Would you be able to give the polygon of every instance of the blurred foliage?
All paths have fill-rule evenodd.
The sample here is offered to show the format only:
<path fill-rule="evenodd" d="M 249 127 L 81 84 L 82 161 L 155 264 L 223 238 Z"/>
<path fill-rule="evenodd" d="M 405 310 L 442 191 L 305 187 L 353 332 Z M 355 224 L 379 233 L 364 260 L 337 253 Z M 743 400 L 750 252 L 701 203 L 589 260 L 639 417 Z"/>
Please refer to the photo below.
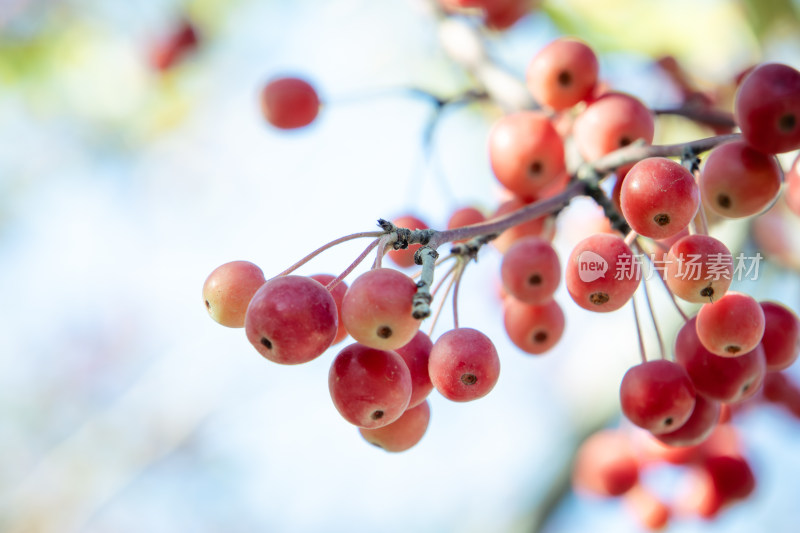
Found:
<path fill-rule="evenodd" d="M 744 7 L 750 27 L 759 40 L 763 43 L 772 34 L 792 33 L 796 36 L 800 31 L 800 5 L 788 0 L 740 0 Z"/>
<path fill-rule="evenodd" d="M 701 60 L 711 68 L 716 63 L 728 61 L 732 51 L 751 49 L 756 45 L 755 37 L 748 25 L 747 15 L 737 2 L 700 2 L 692 0 L 657 1 L 601 0 L 552 0 L 544 3 L 543 9 L 563 33 L 580 36 L 602 51 L 635 51 L 653 56 L 669 54 L 685 61 Z"/>

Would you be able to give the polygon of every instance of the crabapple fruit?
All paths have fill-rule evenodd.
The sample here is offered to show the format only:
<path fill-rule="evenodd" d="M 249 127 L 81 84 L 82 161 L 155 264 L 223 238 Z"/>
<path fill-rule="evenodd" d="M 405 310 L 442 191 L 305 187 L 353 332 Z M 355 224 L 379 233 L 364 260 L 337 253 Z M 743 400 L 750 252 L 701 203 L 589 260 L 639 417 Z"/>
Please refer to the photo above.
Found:
<path fill-rule="evenodd" d="M 409 369 L 412 381 L 412 392 L 409 404 L 409 408 L 414 407 L 422 403 L 432 390 L 433 386 L 430 379 L 428 369 L 428 365 L 430 354 L 433 344 L 428 335 L 418 330 L 411 341 L 395 350 L 403 359 Z"/>
<path fill-rule="evenodd" d="M 599 67 L 597 58 L 591 47 L 579 40 L 567 38 L 558 38 L 548 44 L 537 53 L 527 67 L 526 76 L 526 84 L 533 97 L 542 105 L 558 111 L 569 108 L 591 96 L 597 82 Z"/>
<path fill-rule="evenodd" d="M 393 350 L 406 344 L 414 337 L 421 323 L 412 316 L 412 302 L 417 289 L 416 283 L 404 273 L 388 268 L 379 268 L 367 271 L 355 279 L 345 294 L 342 304 L 342 320 L 348 332 L 359 343 L 378 349 Z"/>
<path fill-rule="evenodd" d="M 681 299 L 695 303 L 706 303 L 722 297 L 728 289 L 733 279 L 733 258 L 728 248 L 720 240 L 706 235 L 695 234 L 685 236 L 674 243 L 670 248 L 665 260 L 664 278 L 670 290 Z"/>
<path fill-rule="evenodd" d="M 334 359 L 330 369 L 328 381 L 330 393 L 335 407 L 348 422 L 363 428 L 376 428 L 384 426 L 398 419 L 406 410 L 411 396 L 412 382 L 410 373 L 404 361 L 396 352 L 371 348 L 354 342 L 341 350 Z"/>
<path fill-rule="evenodd" d="M 511 297 L 504 299 L 504 326 L 511 341 L 524 352 L 532 354 L 541 354 L 551 349 L 561 339 L 565 325 L 564 313 L 558 303 L 554 300 L 538 305 L 525 303 Z"/>
<path fill-rule="evenodd" d="M 739 292 L 729 291 L 725 295 L 713 302 L 703 305 L 698 312 L 696 319 L 696 325 L 698 338 L 705 348 L 716 355 L 727 357 L 734 357 L 751 351 L 760 343 L 763 336 L 765 325 L 764 312 L 756 300 L 750 296 Z"/>
<path fill-rule="evenodd" d="M 673 431 L 679 428 L 689 419 L 695 406 L 695 388 L 686 371 L 678 364 L 665 360 L 652 360 L 631 367 L 624 376 L 620 388 L 620 398 L 623 414 L 634 424 L 647 430 L 656 435 Z"/>
<path fill-rule="evenodd" d="M 430 417 L 430 406 L 426 399 L 419 404 L 408 408 L 397 420 L 379 428 L 359 428 L 360 433 L 368 442 L 389 452 L 400 452 L 408 450 L 421 440 L 427 429 Z"/>
<path fill-rule="evenodd" d="M 737 91 L 734 104 L 736 122 L 741 129 L 744 139 L 757 150 L 769 154 L 784 153 L 800 148 L 800 72 L 787 65 L 776 63 L 766 63 L 757 66 L 744 78 Z"/>
<path fill-rule="evenodd" d="M 696 316 L 684 324 L 677 334 L 674 352 L 676 362 L 685 368 L 698 393 L 721 402 L 728 403 L 740 402 L 756 394 L 762 385 L 766 370 L 766 364 L 763 349 L 760 344 L 753 350 L 736 357 L 723 357 L 713 354 L 704 347 L 698 338 L 696 326 Z"/>
<path fill-rule="evenodd" d="M 281 129 L 295 129 L 304 127 L 312 123 L 318 115 L 320 103 L 317 93 L 313 86 L 305 80 L 294 77 L 285 77 L 275 79 L 266 84 L 261 92 L 261 110 L 264 117 L 272 126 Z"/>
<path fill-rule="evenodd" d="M 776 199 L 780 191 L 783 173 L 775 157 L 758 151 L 743 141 L 726 143 L 718 146 L 709 152 L 699 178 L 699 185 L 705 205 L 717 214 L 729 218 L 741 218 L 757 214 L 768 208 Z"/>
<path fill-rule="evenodd" d="M 767 370 L 771 372 L 782 370 L 791 366 L 800 354 L 800 320 L 792 310 L 778 303 L 772 302 L 760 302 L 765 319 L 765 328 L 761 343 L 765 354 Z"/>
<path fill-rule="evenodd" d="M 565 278 L 568 291 L 575 302 L 584 309 L 599 312 L 610 312 L 621 308 L 631 298 L 639 284 L 641 276 L 640 266 L 627 244 L 619 236 L 608 234 L 596 234 L 581 241 L 574 248 L 567 263 Z"/>
<path fill-rule="evenodd" d="M 527 236 L 516 241 L 505 253 L 501 265 L 501 277 L 505 290 L 520 301 L 532 304 L 541 304 L 551 300 L 561 280 L 561 270 L 558 255 L 550 242 L 535 236 Z"/>
<path fill-rule="evenodd" d="M 620 200 L 622 213 L 631 228 L 641 235 L 655 239 L 665 239 L 673 236 L 688 226 L 696 214 L 700 203 L 700 193 L 692 173 L 680 164 L 667 158 L 652 157 L 641 160 L 630 169 L 622 182 Z"/>
<path fill-rule="evenodd" d="M 498 380 L 500 368 L 500 361 L 494 345 L 486 335 L 472 328 L 455 328 L 441 335 L 434 344 L 430 354 L 429 371 L 431 381 L 436 389 L 444 396 L 452 401 L 465 402 L 481 398 L 490 392 Z"/>
<path fill-rule="evenodd" d="M 494 174 L 501 184 L 516 195 L 524 199 L 532 198 L 566 172 L 565 165 L 563 141 L 548 117 L 544 113 L 536 111 L 524 111 L 503 116 L 494 125 L 489 135 L 489 157 Z"/>
<path fill-rule="evenodd" d="M 342 341 L 348 334 L 342 320 L 341 309 L 343 299 L 348 287 L 344 281 L 340 281 L 330 292 L 337 306 L 338 321 L 339 323 L 336 336 L 331 344 L 336 344 Z M 335 276 L 328 274 L 315 274 L 310 276 L 308 276 L 325 286 L 335 279 Z"/>
<path fill-rule="evenodd" d="M 215 321 L 227 327 L 238 328 L 244 327 L 247 308 L 254 294 L 266 281 L 262 270 L 256 265 L 247 261 L 232 261 L 217 267 L 208 277 L 204 283 L 203 290 L 204 303 L 209 314 Z"/>
<path fill-rule="evenodd" d="M 305 276 L 288 275 L 271 279 L 262 285 L 250 301 L 245 318 L 245 328 L 248 339 L 260 354 L 271 361 L 283 364 L 298 364 L 310 361 L 322 354 L 332 343 L 338 331 L 338 311 L 334 299 L 325 287 L 317 281 Z"/>

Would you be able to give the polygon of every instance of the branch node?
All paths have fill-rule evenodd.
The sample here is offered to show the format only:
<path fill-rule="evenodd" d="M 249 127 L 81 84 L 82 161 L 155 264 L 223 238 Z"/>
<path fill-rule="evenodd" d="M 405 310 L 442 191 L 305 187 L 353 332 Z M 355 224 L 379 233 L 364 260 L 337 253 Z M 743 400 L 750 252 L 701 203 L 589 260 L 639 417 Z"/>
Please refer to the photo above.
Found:
<path fill-rule="evenodd" d="M 412 316 L 416 319 L 423 319 L 429 317 L 431 313 L 430 305 L 432 301 L 431 288 L 433 282 L 435 263 L 439 255 L 435 249 L 427 246 L 424 246 L 415 252 L 415 262 L 422 265 L 422 270 L 420 275 L 420 279 L 417 283 L 417 290 L 412 301 Z"/>
<path fill-rule="evenodd" d="M 384 232 L 389 233 L 395 229 L 395 227 L 393 223 L 384 219 L 380 218 L 382 219 L 378 219 L 377 223 L 378 225 Z"/>

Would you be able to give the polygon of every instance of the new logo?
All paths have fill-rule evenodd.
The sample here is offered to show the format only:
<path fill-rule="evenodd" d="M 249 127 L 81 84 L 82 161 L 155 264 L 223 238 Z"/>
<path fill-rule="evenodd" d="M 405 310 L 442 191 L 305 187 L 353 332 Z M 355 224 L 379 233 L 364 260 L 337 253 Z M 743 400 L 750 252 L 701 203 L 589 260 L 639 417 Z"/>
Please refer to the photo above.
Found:
<path fill-rule="evenodd" d="M 604 258 L 596 253 L 588 250 L 581 253 L 578 257 L 578 271 L 580 280 L 587 283 L 604 277 L 608 269 L 608 264 Z"/>

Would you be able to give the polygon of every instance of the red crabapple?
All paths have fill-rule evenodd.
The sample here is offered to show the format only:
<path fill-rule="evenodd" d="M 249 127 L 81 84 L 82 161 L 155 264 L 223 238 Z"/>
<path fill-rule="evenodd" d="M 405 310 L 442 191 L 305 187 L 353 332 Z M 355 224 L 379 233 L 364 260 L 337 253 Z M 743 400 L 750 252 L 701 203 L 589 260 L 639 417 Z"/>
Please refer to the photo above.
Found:
<path fill-rule="evenodd" d="M 767 371 L 772 372 L 782 370 L 791 366 L 800 354 L 800 320 L 792 310 L 778 303 L 765 301 L 760 303 L 765 319 L 765 328 L 761 343 L 765 353 Z"/>
<path fill-rule="evenodd" d="M 797 237 L 800 233 L 800 216 L 796 216 L 791 210 L 786 197 L 790 191 L 787 187 L 784 194 L 779 196 L 777 202 L 765 212 L 760 214 L 752 220 L 751 231 L 753 239 L 760 253 L 778 266 L 793 270 L 800 271 L 800 241 Z M 750 259 L 754 261 L 758 260 L 758 255 Z M 758 273 L 756 268 L 753 274 Z"/>
<path fill-rule="evenodd" d="M 447 229 L 454 229 L 480 223 L 486 221 L 486 216 L 481 211 L 474 207 L 467 206 L 458 209 L 453 212 L 450 217 L 447 224 Z"/>
<path fill-rule="evenodd" d="M 533 198 L 545 187 L 560 177 L 566 171 L 565 167 L 563 141 L 546 115 L 537 111 L 523 111 L 504 116 L 495 123 L 489 134 L 489 157 L 494 174 L 501 184 L 516 195 L 524 199 Z"/>
<path fill-rule="evenodd" d="M 455 328 L 441 335 L 432 348 L 429 361 L 429 374 L 434 387 L 444 396 L 453 401 L 465 402 L 481 398 L 490 392 L 498 380 L 500 368 L 500 362 L 496 349 L 488 337 L 475 329 L 467 328 Z"/>
<path fill-rule="evenodd" d="M 325 287 L 313 279 L 302 276 L 289 275 L 274 278 L 263 284 L 253 297 L 247 309 L 245 324 L 247 338 L 260 354 L 271 361 L 283 364 L 298 364 L 310 361 L 322 354 L 332 343 L 337 333 L 338 325 L 338 314 L 335 301 Z"/>
<path fill-rule="evenodd" d="M 590 97 L 596 85 L 599 68 L 597 57 L 591 47 L 579 40 L 567 38 L 558 38 L 548 44 L 537 53 L 527 67 L 526 80 L 529 91 L 540 104 L 558 111 L 566 109 Z"/>
<path fill-rule="evenodd" d="M 764 381 L 763 395 L 765 400 L 771 402 L 780 404 L 796 417 L 800 419 L 800 388 L 785 372 L 768 372 Z"/>
<path fill-rule="evenodd" d="M 576 455 L 572 475 L 572 483 L 577 490 L 604 497 L 613 497 L 622 495 L 635 486 L 639 478 L 639 467 L 633 450 L 627 437 L 617 430 L 602 430 L 593 434 L 581 444 Z"/>
<path fill-rule="evenodd" d="M 506 253 L 513 243 L 523 237 L 530 235 L 539 236 L 550 241 L 554 234 L 555 226 L 553 218 L 548 216 L 542 216 L 512 227 L 504 231 L 496 238 L 490 242 L 496 249 L 502 253 Z M 493 216 L 492 219 L 507 215 L 524 207 L 526 203 L 520 199 L 515 197 L 500 204 Z"/>
<path fill-rule="evenodd" d="M 684 514 L 696 515 L 707 520 L 715 518 L 719 513 L 726 502 L 716 488 L 712 477 L 706 470 L 699 466 L 693 465 L 687 472 L 684 490 L 680 493 L 677 504 Z"/>
<path fill-rule="evenodd" d="M 519 300 L 532 304 L 541 304 L 551 300 L 561 280 L 561 271 L 558 255 L 550 242 L 541 238 L 533 236 L 527 236 L 516 241 L 505 253 L 501 265 L 501 278 L 506 291 Z"/>
<path fill-rule="evenodd" d="M 700 194 L 692 173 L 680 164 L 667 158 L 651 157 L 640 161 L 633 166 L 626 175 L 621 187 L 620 202 L 622 213 L 631 228 L 641 235 L 655 239 L 664 239 L 673 236 L 688 226 L 696 214 L 700 203 Z"/>
<path fill-rule="evenodd" d="M 623 413 L 632 423 L 647 430 L 656 435 L 669 432 L 681 427 L 690 417 L 695 405 L 695 388 L 686 371 L 678 364 L 665 360 L 652 360 L 631 367 L 624 376 L 620 388 L 620 400 Z"/>
<path fill-rule="evenodd" d="M 703 467 L 710 475 L 717 493 L 721 496 L 723 503 L 745 498 L 750 495 L 755 488 L 755 478 L 747 460 L 740 456 L 716 455 L 707 458 L 703 463 Z"/>
<path fill-rule="evenodd" d="M 695 398 L 695 405 L 690 416 L 682 426 L 672 431 L 656 435 L 657 439 L 670 446 L 676 446 L 683 447 L 696 445 L 704 441 L 712 432 L 716 426 L 720 417 L 720 404 L 718 401 L 706 398 L 698 393 Z"/>
<path fill-rule="evenodd" d="M 418 443 L 424 435 L 428 427 L 430 416 L 430 408 L 427 400 L 423 400 L 419 405 L 409 408 L 396 420 L 384 426 L 372 429 L 364 428 L 359 428 L 361 435 L 370 443 L 383 449 L 388 452 L 401 452 L 409 449 Z"/>
<path fill-rule="evenodd" d="M 339 323 L 336 336 L 331 344 L 336 344 L 342 341 L 348 334 L 342 320 L 341 310 L 343 299 L 348 287 L 344 281 L 340 281 L 331 292 L 337 307 L 338 321 Z M 326 286 L 335 279 L 335 276 L 328 274 L 316 274 L 314 275 L 308 276 Z"/>
<path fill-rule="evenodd" d="M 264 118 L 272 125 L 281 129 L 294 129 L 304 127 L 313 122 L 319 112 L 320 102 L 316 91 L 311 84 L 302 79 L 291 77 L 286 77 L 273 80 L 266 84 L 261 93 L 261 108 Z"/>
<path fill-rule="evenodd" d="M 244 327 L 247 308 L 254 294 L 266 281 L 262 270 L 256 265 L 247 261 L 233 261 L 217 267 L 207 278 L 203 287 L 203 297 L 206 308 L 210 316 L 216 321 L 224 326 L 237 328 Z"/>
<path fill-rule="evenodd" d="M 560 306 L 554 299 L 546 303 L 537 305 L 521 302 L 512 297 L 504 299 L 504 326 L 511 341 L 524 352 L 532 354 L 541 354 L 551 349 L 561 338 L 564 330 L 565 318 Z"/>
<path fill-rule="evenodd" d="M 414 407 L 422 403 L 432 390 L 433 386 L 430 379 L 428 369 L 428 365 L 430 354 L 433 344 L 428 335 L 418 330 L 411 341 L 395 350 L 403 359 L 409 369 L 412 381 L 412 392 L 409 404 L 409 408 Z"/>
<path fill-rule="evenodd" d="M 766 370 L 766 366 L 763 348 L 759 345 L 753 350 L 737 357 L 720 357 L 708 351 L 698 339 L 696 327 L 696 316 L 684 324 L 677 334 L 674 352 L 676 362 L 685 368 L 698 393 L 724 403 L 733 403 L 742 401 L 753 396 L 761 388 Z"/>
<path fill-rule="evenodd" d="M 484 222 L 486 220 L 486 216 L 481 211 L 474 207 L 467 206 L 460 208 L 453 212 L 448 221 L 447 228 L 449 230 L 463 227 Z M 456 242 L 464 242 L 463 241 L 453 241 Z"/>
<path fill-rule="evenodd" d="M 635 486 L 625 494 L 623 498 L 627 508 L 633 513 L 643 527 L 651 531 L 659 531 L 664 529 L 668 524 L 671 513 L 670 507 L 659 499 L 652 491 L 640 484 Z"/>
<path fill-rule="evenodd" d="M 342 304 L 342 320 L 348 332 L 359 343 L 378 349 L 393 350 L 407 344 L 414 337 L 421 323 L 412 316 L 412 302 L 417 289 L 416 284 L 411 278 L 399 271 L 387 268 L 380 268 L 367 271 L 356 278 L 346 292 Z"/>
<path fill-rule="evenodd" d="M 573 250 L 567 263 L 565 276 L 567 289 L 574 301 L 582 308 L 598 312 L 609 312 L 619 309 L 631 298 L 639 284 L 641 271 L 638 261 L 622 238 L 609 234 L 596 234 L 585 239 L 577 244 Z"/>
<path fill-rule="evenodd" d="M 496 30 L 504 30 L 511 27 L 529 11 L 527 0 L 488 0 L 483 2 L 485 13 L 485 23 L 487 27 Z"/>
<path fill-rule="evenodd" d="M 696 303 L 706 303 L 722 297 L 732 282 L 733 274 L 733 258 L 728 248 L 718 239 L 705 235 L 696 234 L 683 237 L 672 245 L 665 260 L 664 277 L 669 288 L 675 295 L 686 301 Z"/>
<path fill-rule="evenodd" d="M 193 24 L 189 21 L 184 19 L 180 23 L 163 41 L 157 43 L 151 53 L 150 61 L 153 67 L 160 71 L 166 71 L 174 66 L 189 53 L 198 47 L 199 41 L 199 36 Z"/>
<path fill-rule="evenodd" d="M 348 422 L 363 428 L 376 428 L 384 426 L 398 419 L 406 411 L 412 391 L 412 385 L 410 373 L 402 358 L 393 351 L 381 350 L 354 343 L 341 350 L 334 359 L 330 369 L 328 381 L 330 393 L 335 407 Z"/>
<path fill-rule="evenodd" d="M 735 120 L 741 129 L 744 139 L 757 150 L 770 154 L 789 152 L 800 147 L 800 72 L 787 65 L 775 63 L 766 63 L 756 67 L 745 77 L 739 87 L 735 97 Z"/>
<path fill-rule="evenodd" d="M 587 107 L 575 120 L 573 132 L 576 145 L 582 157 L 587 161 L 592 161 L 641 139 L 647 144 L 652 143 L 654 132 L 654 121 L 652 113 L 640 100 L 628 94 L 611 92 L 603 95 L 591 103 Z"/>
<path fill-rule="evenodd" d="M 761 153 L 743 141 L 726 143 L 712 149 L 708 155 L 702 170 L 699 183 L 705 205 L 719 215 L 730 218 L 740 218 L 758 214 L 770 206 L 779 195 L 782 179 L 782 170 L 774 156 Z"/>
<path fill-rule="evenodd" d="M 760 343 L 763 336 L 765 323 L 763 310 L 756 300 L 750 296 L 739 292 L 730 291 L 714 302 L 703 305 L 696 316 L 696 325 L 698 338 L 705 348 L 716 355 L 727 357 L 735 357 L 751 351 Z"/>

